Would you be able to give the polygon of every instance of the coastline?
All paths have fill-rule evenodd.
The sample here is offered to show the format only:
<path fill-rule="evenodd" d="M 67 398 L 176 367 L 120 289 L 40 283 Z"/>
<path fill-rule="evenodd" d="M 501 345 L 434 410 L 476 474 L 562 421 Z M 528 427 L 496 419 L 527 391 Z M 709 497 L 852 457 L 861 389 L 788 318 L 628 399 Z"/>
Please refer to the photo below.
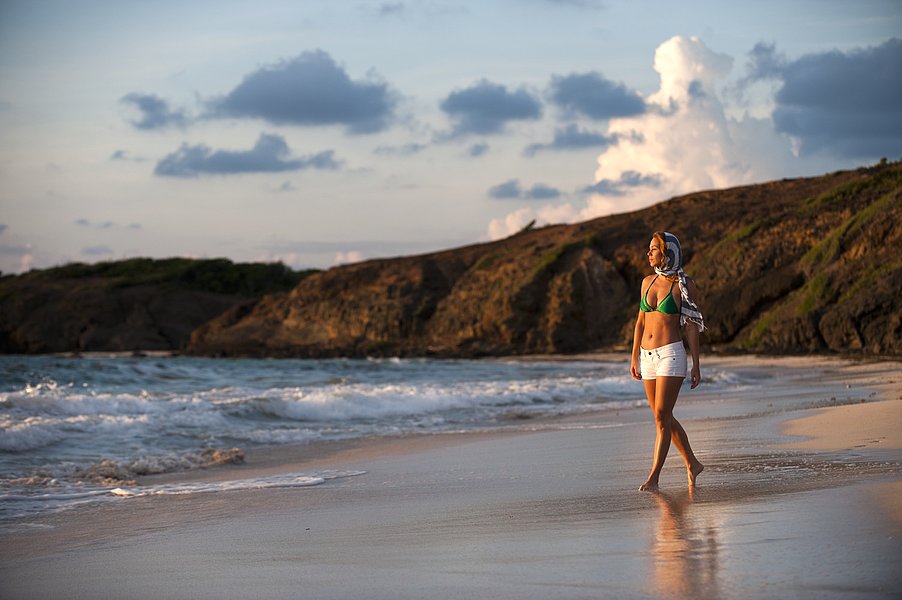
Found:
<path fill-rule="evenodd" d="M 455 597 L 568 598 L 607 595 L 642 598 L 692 597 L 891 597 L 902 585 L 894 560 L 902 549 L 902 440 L 895 430 L 902 407 L 902 379 L 898 362 L 814 358 L 712 357 L 702 363 L 758 371 L 768 383 L 719 398 L 702 391 L 682 394 L 676 411 L 706 467 L 693 494 L 687 491 L 681 462 L 674 449 L 665 467 L 660 495 L 635 491 L 647 471 L 654 431 L 646 409 L 622 409 L 617 427 L 605 422 L 605 413 L 575 415 L 513 431 L 398 436 L 248 452 L 247 464 L 148 478 L 141 482 L 208 480 L 327 470 L 363 472 L 307 488 L 253 490 L 131 499 L 35 519 L 29 526 L 0 533 L 0 585 L 4 598 L 105 597 L 118 592 L 131 597 L 279 597 L 354 598 Z"/>

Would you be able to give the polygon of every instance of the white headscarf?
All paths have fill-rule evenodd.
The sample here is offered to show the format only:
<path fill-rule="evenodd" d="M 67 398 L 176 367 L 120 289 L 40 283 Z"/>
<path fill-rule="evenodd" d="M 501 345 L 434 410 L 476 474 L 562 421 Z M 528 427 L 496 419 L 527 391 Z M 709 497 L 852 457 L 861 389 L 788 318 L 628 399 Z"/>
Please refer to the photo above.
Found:
<path fill-rule="evenodd" d="M 705 328 L 703 317 L 697 304 L 690 299 L 687 288 L 685 273 L 682 266 L 683 262 L 681 246 L 677 237 L 671 233 L 663 232 L 665 247 L 664 251 L 665 257 L 664 267 L 655 267 L 655 272 L 659 275 L 668 278 L 677 278 L 682 299 L 681 308 L 681 325 L 685 325 L 687 321 L 693 322 L 701 333 Z"/>

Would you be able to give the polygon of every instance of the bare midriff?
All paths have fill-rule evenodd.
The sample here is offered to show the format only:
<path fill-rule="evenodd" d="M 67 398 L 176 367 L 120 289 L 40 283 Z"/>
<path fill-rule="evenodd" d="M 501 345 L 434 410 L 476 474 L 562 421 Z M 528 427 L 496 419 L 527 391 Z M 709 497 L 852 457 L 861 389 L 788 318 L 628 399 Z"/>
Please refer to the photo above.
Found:
<path fill-rule="evenodd" d="M 680 323 L 680 314 L 670 315 L 654 312 L 644 313 L 644 324 L 641 342 L 641 347 L 645 349 L 650 350 L 676 342 L 681 340 Z"/>

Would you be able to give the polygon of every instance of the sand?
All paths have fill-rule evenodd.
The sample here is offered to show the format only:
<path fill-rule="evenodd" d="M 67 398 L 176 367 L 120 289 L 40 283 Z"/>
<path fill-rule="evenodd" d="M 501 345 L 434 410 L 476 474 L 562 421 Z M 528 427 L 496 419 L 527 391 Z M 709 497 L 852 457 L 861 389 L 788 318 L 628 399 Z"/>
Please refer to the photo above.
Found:
<path fill-rule="evenodd" d="M 248 454 L 248 465 L 167 477 L 236 478 L 257 474 L 329 470 L 366 472 L 308 488 L 259 490 L 131 499 L 46 517 L 0 534 L 0 598 L 896 598 L 902 589 L 899 559 L 902 554 L 902 454 L 897 426 L 902 395 L 899 362 L 853 362 L 830 359 L 705 358 L 705 363 L 760 371 L 768 383 L 723 397 L 700 390 L 684 394 L 676 411 L 706 469 L 694 491 L 687 490 L 683 465 L 674 450 L 661 476 L 661 494 L 637 492 L 649 468 L 654 432 L 647 410 L 625 411 L 614 428 L 604 413 L 535 424 L 534 431 L 388 438 Z"/>
<path fill-rule="evenodd" d="M 880 402 L 846 405 L 816 410 L 811 415 L 787 422 L 783 428 L 784 433 L 805 439 L 786 444 L 784 447 L 834 451 L 860 449 L 902 450 L 902 398 L 899 394 L 899 389 L 902 385 L 902 373 L 897 364 L 877 363 L 857 366 L 855 370 L 856 386 L 866 386 L 872 390 L 870 396 L 879 398 Z M 853 383 L 846 383 L 848 390 Z M 891 369 L 896 366 L 895 374 Z"/>

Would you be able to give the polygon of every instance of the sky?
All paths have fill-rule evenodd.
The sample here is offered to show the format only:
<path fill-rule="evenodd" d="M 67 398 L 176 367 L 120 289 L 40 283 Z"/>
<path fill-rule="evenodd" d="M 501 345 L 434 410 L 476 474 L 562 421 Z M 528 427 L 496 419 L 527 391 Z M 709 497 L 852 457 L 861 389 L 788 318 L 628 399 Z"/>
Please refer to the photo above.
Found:
<path fill-rule="evenodd" d="M 416 254 L 507 237 L 529 224 L 571 223 L 639 209 L 677 195 L 790 177 L 809 176 L 902 158 L 902 3 L 895 0 L 759 0 L 755 2 L 644 0 L 257 0 L 253 2 L 225 0 L 0 0 L 0 271 L 7 274 L 75 262 L 90 263 L 134 257 L 226 257 L 236 261 L 281 261 L 294 269 L 321 268 L 378 257 Z"/>

